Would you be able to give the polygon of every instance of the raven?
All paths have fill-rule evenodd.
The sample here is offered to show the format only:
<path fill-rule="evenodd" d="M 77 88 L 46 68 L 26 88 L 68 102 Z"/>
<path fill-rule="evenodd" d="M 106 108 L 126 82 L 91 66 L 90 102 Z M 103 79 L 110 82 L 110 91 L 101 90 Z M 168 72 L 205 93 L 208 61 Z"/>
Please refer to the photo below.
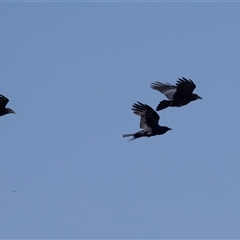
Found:
<path fill-rule="evenodd" d="M 186 105 L 192 101 L 194 101 L 198 99 L 202 99 L 201 97 L 194 93 L 193 94 L 193 90 L 197 87 L 196 86 L 192 80 L 190 78 L 189 80 L 183 77 L 184 78 L 179 78 L 175 86 L 168 83 L 165 84 L 160 82 L 151 83 L 150 87 L 155 90 L 157 90 L 164 94 L 169 100 L 162 100 L 159 104 L 156 109 L 158 111 L 166 108 L 170 106 L 171 107 L 180 107 Z"/>
<path fill-rule="evenodd" d="M 2 116 L 6 114 L 13 113 L 15 114 L 16 112 L 9 108 L 6 108 L 6 106 L 9 101 L 9 99 L 4 96 L 0 94 L 0 116 Z"/>
<path fill-rule="evenodd" d="M 141 102 L 137 102 L 132 105 L 132 110 L 136 115 L 140 116 L 140 126 L 143 130 L 140 131 L 132 134 L 124 134 L 123 137 L 128 137 L 132 136 L 134 137 L 128 141 L 133 140 L 142 137 L 150 137 L 152 136 L 165 134 L 168 130 L 172 130 L 171 128 L 164 126 L 160 126 L 158 123 L 160 117 L 151 107 L 146 104 L 142 104 Z"/>

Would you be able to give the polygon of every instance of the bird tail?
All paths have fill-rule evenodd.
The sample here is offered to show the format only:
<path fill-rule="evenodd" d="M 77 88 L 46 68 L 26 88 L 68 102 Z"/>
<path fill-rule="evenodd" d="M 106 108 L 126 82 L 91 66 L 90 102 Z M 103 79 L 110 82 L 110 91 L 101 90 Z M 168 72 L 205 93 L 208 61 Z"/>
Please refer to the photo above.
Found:
<path fill-rule="evenodd" d="M 170 106 L 172 102 L 173 101 L 163 100 L 158 104 L 158 105 L 156 109 L 158 111 L 162 110 Z"/>
<path fill-rule="evenodd" d="M 134 136 L 134 134 L 123 134 L 123 137 L 127 137 Z"/>
<path fill-rule="evenodd" d="M 130 141 L 131 141 L 135 139 L 136 139 L 134 135 L 136 134 L 134 133 L 132 134 L 123 134 L 124 139 L 125 137 L 129 137 L 132 136 L 134 137 L 129 140 Z"/>
<path fill-rule="evenodd" d="M 135 133 L 129 134 L 124 134 L 123 137 L 128 137 L 132 136 L 134 137 L 129 140 L 130 141 L 131 141 L 144 136 L 147 136 L 145 132 L 143 131 L 145 130 L 141 130 L 141 131 Z"/>

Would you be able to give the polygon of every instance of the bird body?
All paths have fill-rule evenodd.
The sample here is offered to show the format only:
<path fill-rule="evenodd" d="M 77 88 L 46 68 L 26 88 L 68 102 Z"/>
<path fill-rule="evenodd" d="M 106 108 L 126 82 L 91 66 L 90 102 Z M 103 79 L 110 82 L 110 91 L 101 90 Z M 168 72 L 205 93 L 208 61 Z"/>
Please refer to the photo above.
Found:
<path fill-rule="evenodd" d="M 140 116 L 140 126 L 143 130 L 130 134 L 124 134 L 123 137 L 128 137 L 132 136 L 133 138 L 129 140 L 133 140 L 142 137 L 150 137 L 152 136 L 161 135 L 165 133 L 169 130 L 171 130 L 172 129 L 164 126 L 161 126 L 158 124 L 160 117 L 151 107 L 146 104 L 142 104 L 141 102 L 138 102 L 134 104 L 133 103 L 132 108 L 133 112 L 137 115 Z"/>
<path fill-rule="evenodd" d="M 6 106 L 9 101 L 9 99 L 4 96 L 0 94 L 0 116 L 7 115 L 5 114 L 14 113 L 14 114 L 17 113 L 13 110 L 9 108 L 6 108 Z"/>
<path fill-rule="evenodd" d="M 190 78 L 189 80 L 183 77 L 184 78 L 179 78 L 175 86 L 168 83 L 163 84 L 165 83 L 158 82 L 152 83 L 150 86 L 152 89 L 157 90 L 164 94 L 168 99 L 169 100 L 164 100 L 160 102 L 156 109 L 158 111 L 162 110 L 168 107 L 180 107 L 186 105 L 192 101 L 194 101 L 198 99 L 202 99 L 201 97 L 194 93 L 193 92 L 196 87 L 196 86 L 192 80 Z"/>

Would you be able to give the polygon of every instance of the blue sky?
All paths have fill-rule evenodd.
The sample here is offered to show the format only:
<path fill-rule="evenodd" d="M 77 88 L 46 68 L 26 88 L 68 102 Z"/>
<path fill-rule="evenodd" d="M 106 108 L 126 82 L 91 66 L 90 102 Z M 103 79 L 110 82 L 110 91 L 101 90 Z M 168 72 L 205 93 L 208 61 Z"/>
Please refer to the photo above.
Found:
<path fill-rule="evenodd" d="M 96 3 L 0 3 L 1 50 L 0 65 L 0 93 L 11 99 L 8 106 L 18 113 L 0 117 L 1 162 L 0 175 L 1 239 L 13 238 L 240 238 L 240 179 L 239 116 L 240 62 L 240 3 L 179 3 L 175 2 L 143 3 Z M 203 98 L 184 107 L 166 109 L 160 112 L 160 123 L 173 129 L 164 135 L 127 142 L 121 135 L 139 130 L 139 118 L 131 112 L 131 105 L 138 100 L 155 108 L 164 95 L 150 89 L 149 84 L 155 81 L 175 83 L 179 77 L 191 78 L 197 85 L 196 92 Z"/>

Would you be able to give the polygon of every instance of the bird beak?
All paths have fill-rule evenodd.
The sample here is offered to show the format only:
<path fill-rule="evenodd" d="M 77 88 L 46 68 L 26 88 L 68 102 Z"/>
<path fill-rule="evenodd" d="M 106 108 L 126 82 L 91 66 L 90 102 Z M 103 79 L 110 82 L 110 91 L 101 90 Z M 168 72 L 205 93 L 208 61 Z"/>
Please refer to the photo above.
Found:
<path fill-rule="evenodd" d="M 14 110 L 10 110 L 9 113 L 17 114 L 16 113 Z"/>
<path fill-rule="evenodd" d="M 202 99 L 202 97 L 198 96 L 197 100 L 198 99 Z"/>

